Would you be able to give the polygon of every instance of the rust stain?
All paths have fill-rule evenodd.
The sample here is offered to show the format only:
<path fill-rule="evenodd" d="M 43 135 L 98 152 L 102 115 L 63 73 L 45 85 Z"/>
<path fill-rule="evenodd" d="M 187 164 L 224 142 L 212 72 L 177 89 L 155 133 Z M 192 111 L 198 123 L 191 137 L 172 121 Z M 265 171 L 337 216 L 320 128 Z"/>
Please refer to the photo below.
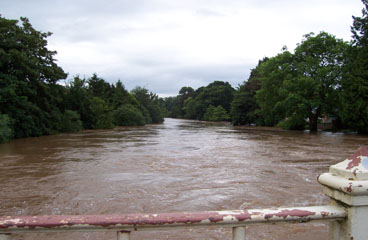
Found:
<path fill-rule="evenodd" d="M 353 168 L 354 167 L 358 166 L 361 162 L 361 156 L 365 156 L 368 157 L 368 150 L 365 146 L 361 146 L 348 160 L 350 160 L 346 169 L 348 170 Z"/>
<path fill-rule="evenodd" d="M 357 175 L 357 170 L 359 169 L 354 169 L 353 174 L 356 178 Z"/>
<path fill-rule="evenodd" d="M 328 217 L 329 216 L 329 212 L 326 212 L 322 211 L 321 213 L 322 217 Z"/>
<path fill-rule="evenodd" d="M 352 191 L 352 184 L 354 184 L 350 182 L 348 187 L 343 188 L 348 192 L 351 193 Z"/>
<path fill-rule="evenodd" d="M 275 216 L 284 218 L 285 219 L 290 216 L 291 217 L 298 217 L 303 218 L 301 217 L 306 217 L 317 214 L 314 212 L 303 210 L 298 209 L 294 209 L 292 210 L 283 210 L 277 213 L 270 214 L 266 214 L 264 218 L 267 219 L 269 219 Z"/>

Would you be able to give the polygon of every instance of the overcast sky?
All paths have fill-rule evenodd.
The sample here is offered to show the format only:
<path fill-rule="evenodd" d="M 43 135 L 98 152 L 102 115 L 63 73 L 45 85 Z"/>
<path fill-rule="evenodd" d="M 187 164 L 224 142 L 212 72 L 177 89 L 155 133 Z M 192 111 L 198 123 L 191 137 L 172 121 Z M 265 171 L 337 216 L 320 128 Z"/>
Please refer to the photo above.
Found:
<path fill-rule="evenodd" d="M 207 85 L 214 80 L 228 81 L 235 87 L 249 77 L 250 70 L 256 66 L 260 58 L 276 56 L 285 44 L 291 52 L 307 33 L 325 31 L 347 41 L 351 39 L 350 27 L 352 23 L 352 16 L 361 16 L 362 2 L 357 0 L 147 0 L 27 0 L 0 0 L 0 14 L 6 18 L 17 19 L 21 16 L 28 17 L 35 29 L 54 33 L 48 40 L 50 50 L 56 50 L 58 63 L 68 74 L 68 80 L 77 75 L 88 78 L 94 73 L 112 83 L 120 79 L 129 91 L 136 86 L 145 87 L 161 96 L 177 95 L 181 87 L 188 86 L 196 88 Z"/>

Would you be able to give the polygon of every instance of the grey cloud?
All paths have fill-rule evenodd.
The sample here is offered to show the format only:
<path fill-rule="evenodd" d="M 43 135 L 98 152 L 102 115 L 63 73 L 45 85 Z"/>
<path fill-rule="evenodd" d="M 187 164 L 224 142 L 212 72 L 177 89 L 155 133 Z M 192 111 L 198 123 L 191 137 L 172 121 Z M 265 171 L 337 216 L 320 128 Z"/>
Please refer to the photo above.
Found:
<path fill-rule="evenodd" d="M 159 71 L 157 69 L 152 74 L 142 75 L 139 76 L 133 73 L 121 73 L 121 75 L 109 74 L 102 76 L 107 80 L 114 83 L 118 78 L 123 82 L 126 88 L 130 90 L 137 86 L 147 87 L 151 91 L 163 96 L 176 96 L 182 86 L 190 86 L 196 89 L 200 87 L 205 86 L 216 80 L 229 82 L 234 88 L 249 78 L 249 69 L 253 68 L 255 65 L 245 64 L 229 64 L 219 65 L 215 65 L 208 65 L 196 66 L 198 65 L 175 66 L 171 68 L 166 68 L 162 65 Z"/>
<path fill-rule="evenodd" d="M 261 0 L 187 0 L 183 1 L 175 0 L 111 0 L 107 1 L 87 0 L 0 0 L 0 14 L 7 18 L 28 17 L 35 28 L 42 31 L 50 31 L 55 34 L 48 40 L 53 49 L 60 53 L 55 57 L 60 60 L 59 64 L 65 71 L 70 73 L 69 80 L 76 74 L 88 77 L 95 72 L 109 82 L 114 83 L 120 78 L 129 90 L 139 85 L 159 94 L 176 95 L 182 86 L 190 86 L 197 88 L 206 85 L 215 80 L 229 81 L 234 87 L 248 78 L 250 69 L 255 67 L 260 57 L 276 54 L 285 43 L 291 50 L 296 42 L 301 40 L 302 35 L 311 31 L 330 30 L 332 26 L 338 29 L 344 28 L 350 37 L 349 26 L 352 22 L 351 15 L 359 15 L 362 7 L 361 1 L 356 1 L 357 13 L 349 13 L 346 19 L 341 22 L 342 17 L 331 15 L 338 7 L 345 9 L 348 4 L 352 9 L 353 1 L 339 0 L 320 1 L 284 0 L 271 1 Z M 310 11 L 321 5 L 331 7 L 331 11 L 322 11 L 310 17 Z M 214 25 L 205 25 L 209 22 L 214 22 Z M 245 54 L 248 60 L 242 61 Z M 326 29 L 319 29 L 322 25 Z"/>

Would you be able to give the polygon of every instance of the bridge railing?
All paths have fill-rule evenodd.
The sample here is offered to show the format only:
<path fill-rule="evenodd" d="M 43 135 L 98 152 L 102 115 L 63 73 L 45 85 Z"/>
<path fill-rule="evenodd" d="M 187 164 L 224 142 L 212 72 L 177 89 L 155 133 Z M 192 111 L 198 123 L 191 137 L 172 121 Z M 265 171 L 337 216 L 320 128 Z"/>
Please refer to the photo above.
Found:
<path fill-rule="evenodd" d="M 145 230 L 165 230 L 177 228 L 215 227 L 230 227 L 234 230 L 232 240 L 246 240 L 245 226 L 252 224 L 283 223 L 297 223 L 313 221 L 330 221 L 330 240 L 368 240 L 367 222 L 368 218 L 368 149 L 362 146 L 353 156 L 338 164 L 331 166 L 329 173 L 322 174 L 318 180 L 324 187 L 325 194 L 331 198 L 331 205 L 322 206 L 260 209 L 221 211 L 189 212 L 146 214 L 93 215 L 76 215 L 72 216 L 60 215 L 38 216 L 6 216 L 0 217 L 0 240 L 10 240 L 13 233 L 50 232 L 116 231 L 118 240 L 130 240 L 130 232 Z"/>

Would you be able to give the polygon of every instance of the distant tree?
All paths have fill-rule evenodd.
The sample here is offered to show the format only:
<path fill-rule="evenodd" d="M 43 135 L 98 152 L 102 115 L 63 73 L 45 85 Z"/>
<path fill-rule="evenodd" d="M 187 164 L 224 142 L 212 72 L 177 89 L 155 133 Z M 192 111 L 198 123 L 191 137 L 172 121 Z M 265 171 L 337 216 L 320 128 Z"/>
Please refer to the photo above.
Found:
<path fill-rule="evenodd" d="M 56 95 L 59 91 L 54 91 L 57 81 L 61 79 L 65 79 L 67 75 L 56 63 L 54 57 L 56 52 L 47 49 L 47 42 L 46 38 L 52 34 L 48 32 L 44 33 L 34 29 L 27 18 L 21 18 L 21 24 L 16 20 L 9 20 L 0 16 L 0 113 L 8 115 L 12 119 L 14 128 L 12 130 L 16 138 L 32 136 L 38 136 L 55 132 L 57 125 L 55 122 L 61 114 L 62 110 L 58 106 L 60 96 Z"/>
<path fill-rule="evenodd" d="M 76 132 L 82 130 L 83 128 L 82 122 L 78 113 L 74 111 L 70 110 L 66 110 L 62 117 L 61 125 L 60 127 L 62 132 Z"/>
<path fill-rule="evenodd" d="M 344 64 L 345 57 L 345 53 L 348 47 L 347 43 L 325 32 L 322 32 L 315 36 L 313 33 L 305 35 L 303 41 L 299 44 L 295 50 L 292 68 L 295 73 L 295 77 L 286 77 L 280 90 L 283 99 L 279 104 L 286 112 L 286 116 L 290 117 L 295 115 L 300 116 L 309 120 L 309 128 L 311 132 L 317 131 L 318 118 L 325 114 L 336 114 L 336 110 L 338 106 L 338 89 L 341 84 L 342 72 L 342 68 Z M 302 117 L 297 118 L 302 120 Z"/>
<path fill-rule="evenodd" d="M 126 90 L 122 82 L 119 80 L 114 87 L 113 85 L 112 88 L 112 92 L 110 101 L 113 108 L 114 109 L 116 109 L 121 106 L 125 104 L 130 104 L 137 107 L 138 105 L 139 107 L 139 103 L 135 97 L 130 93 Z"/>
<path fill-rule="evenodd" d="M 250 76 L 248 80 L 238 87 L 234 95 L 234 98 L 232 102 L 231 109 L 232 123 L 235 125 L 242 125 L 254 123 L 257 121 L 257 111 L 259 111 L 259 107 L 256 101 L 256 92 L 260 89 L 259 72 L 259 68 L 260 64 L 268 60 L 268 57 L 258 62 L 257 67 L 251 70 Z"/>
<path fill-rule="evenodd" d="M 163 111 L 160 104 L 159 97 L 155 94 L 151 92 L 148 91 L 148 89 L 140 87 L 136 87 L 131 91 L 133 95 L 138 101 L 141 105 L 140 108 L 146 120 L 146 123 L 150 123 L 148 119 L 151 119 L 152 123 L 161 123 L 164 121 L 163 114 L 164 116 Z"/>
<path fill-rule="evenodd" d="M 305 35 L 302 41 L 295 50 L 294 55 L 286 51 L 260 65 L 260 76 L 261 88 L 257 93 L 257 101 L 260 107 L 259 115 L 263 116 L 266 125 L 274 125 L 286 118 L 286 123 L 281 125 L 293 129 L 302 129 L 305 124 L 305 119 L 309 120 L 309 128 L 311 132 L 317 131 L 318 118 L 325 114 L 337 114 L 338 100 L 338 93 L 337 89 L 340 87 L 342 75 L 342 68 L 344 64 L 346 50 L 349 45 L 345 42 L 325 32 L 322 32 L 315 36 L 313 33 Z"/>
<path fill-rule="evenodd" d="M 98 97 L 103 100 L 108 104 L 109 104 L 109 99 L 112 92 L 112 88 L 110 84 L 100 77 L 99 78 L 95 72 L 87 81 L 87 86 L 88 90 L 92 96 Z"/>
<path fill-rule="evenodd" d="M 221 105 L 222 109 L 223 107 L 227 113 L 230 112 L 231 104 L 235 90 L 232 87 L 228 82 L 215 81 L 207 86 L 197 89 L 192 95 L 185 100 L 183 108 L 185 112 L 185 118 L 203 120 L 207 109 L 210 105 L 217 106 Z"/>
<path fill-rule="evenodd" d="M 182 87 L 179 92 L 179 94 L 176 98 L 176 105 L 172 112 L 177 118 L 181 118 L 185 117 L 185 113 L 184 106 L 185 102 L 187 99 L 192 97 L 194 93 L 194 89 L 190 87 Z"/>
<path fill-rule="evenodd" d="M 353 25 L 351 28 L 353 35 L 353 39 L 352 46 L 349 50 L 347 56 L 347 62 L 344 71 L 344 76 L 341 82 L 341 87 L 340 98 L 341 108 L 339 114 L 345 127 L 347 128 L 354 129 L 361 133 L 368 133 L 368 0 L 362 0 L 364 7 L 362 11 L 362 17 L 353 17 Z"/>
<path fill-rule="evenodd" d="M 282 96 L 280 94 L 280 89 L 282 86 L 285 79 L 293 77 L 292 70 L 292 65 L 293 57 L 290 52 L 286 50 L 274 57 L 273 57 L 262 63 L 257 67 L 258 77 L 260 84 L 260 89 L 256 93 L 256 100 L 260 110 L 257 110 L 257 114 L 259 114 L 260 118 L 259 124 L 263 124 L 267 126 L 274 126 L 285 117 L 285 110 L 276 105 L 282 100 Z"/>
<path fill-rule="evenodd" d="M 164 98 L 165 107 L 167 111 L 167 113 L 166 117 L 177 118 L 179 114 L 177 108 L 178 103 L 177 105 L 178 98 L 176 96 L 174 97 L 168 97 Z"/>
<path fill-rule="evenodd" d="M 91 115 L 91 120 L 90 120 L 92 123 L 91 128 L 94 129 L 109 129 L 114 127 L 113 120 L 112 111 L 104 100 L 98 97 L 93 97 L 91 101 L 90 109 Z"/>
<path fill-rule="evenodd" d="M 277 126 L 282 128 L 286 130 L 305 130 L 305 128 L 307 123 L 303 114 L 295 114 L 291 116 L 280 121 L 277 125 Z"/>
<path fill-rule="evenodd" d="M 141 126 L 145 125 L 145 120 L 143 116 L 141 111 L 137 108 L 130 104 L 125 104 L 116 109 L 113 114 L 114 120 L 114 124 L 120 126 Z"/>
<path fill-rule="evenodd" d="M 66 103 L 66 108 L 73 111 L 77 112 L 80 116 L 83 126 L 83 128 L 87 129 L 91 129 L 95 128 L 95 124 L 93 115 L 91 111 L 91 105 L 92 95 L 88 92 L 87 88 L 87 84 L 85 79 L 81 79 L 79 76 L 75 76 L 73 80 L 67 86 L 67 92 L 65 101 Z"/>
<path fill-rule="evenodd" d="M 215 107 L 212 105 L 210 105 L 207 109 L 205 114 L 204 116 L 204 120 L 207 121 L 212 121 L 216 122 L 221 121 L 226 121 L 230 119 L 230 117 L 227 113 L 225 109 L 220 105 L 216 107 Z"/>
<path fill-rule="evenodd" d="M 3 143 L 9 141 L 13 136 L 12 123 L 10 118 L 6 115 L 0 115 L 0 143 Z"/>

